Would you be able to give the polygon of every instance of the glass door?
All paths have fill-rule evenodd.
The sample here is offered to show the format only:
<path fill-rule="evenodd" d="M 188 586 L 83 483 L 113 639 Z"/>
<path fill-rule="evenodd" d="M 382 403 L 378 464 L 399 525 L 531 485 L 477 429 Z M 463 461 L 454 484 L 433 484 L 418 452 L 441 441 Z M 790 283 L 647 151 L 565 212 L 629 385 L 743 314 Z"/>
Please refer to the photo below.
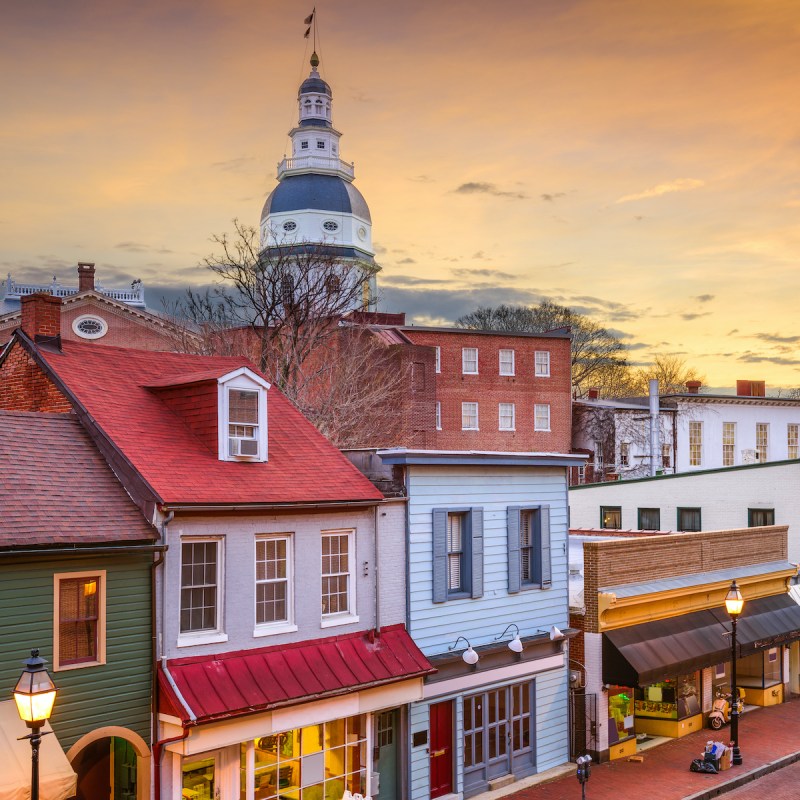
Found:
<path fill-rule="evenodd" d="M 184 759 L 182 766 L 182 800 L 216 800 L 216 787 L 217 783 L 216 766 L 216 759 L 214 755 L 207 757 L 202 757 L 191 759 Z"/>

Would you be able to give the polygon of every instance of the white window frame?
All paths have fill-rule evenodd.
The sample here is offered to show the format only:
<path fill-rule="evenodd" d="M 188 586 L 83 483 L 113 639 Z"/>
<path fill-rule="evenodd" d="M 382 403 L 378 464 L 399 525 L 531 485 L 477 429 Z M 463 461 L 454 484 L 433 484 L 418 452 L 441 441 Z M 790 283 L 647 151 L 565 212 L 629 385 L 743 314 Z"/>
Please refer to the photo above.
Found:
<path fill-rule="evenodd" d="M 322 596 L 321 592 L 322 578 L 327 574 L 322 572 L 322 541 L 324 537 L 341 536 L 346 536 L 348 543 L 348 572 L 335 574 L 346 574 L 348 578 L 348 610 L 344 612 L 338 612 L 327 614 L 321 613 L 321 627 L 325 628 L 356 623 L 360 620 L 357 614 L 356 595 L 356 538 L 354 529 L 333 529 L 321 531 L 320 544 L 320 613 L 322 605 Z"/>
<path fill-rule="evenodd" d="M 534 431 L 551 431 L 551 413 L 550 404 L 534 404 Z M 540 409 L 546 409 L 547 419 L 547 427 L 539 427 L 539 417 Z"/>
<path fill-rule="evenodd" d="M 462 347 L 462 374 L 472 374 L 476 375 L 479 374 L 479 353 L 477 347 Z M 474 352 L 474 370 L 467 370 L 467 352 Z M 471 357 L 468 361 L 472 362 Z"/>
<path fill-rule="evenodd" d="M 106 570 L 89 570 L 88 571 L 57 573 L 53 574 L 53 671 L 61 672 L 106 664 Z M 97 656 L 96 660 L 64 665 L 60 664 L 60 583 L 65 580 L 91 578 L 98 577 L 97 595 L 98 601 L 97 637 Z"/>
<path fill-rule="evenodd" d="M 515 376 L 515 351 L 512 349 L 499 349 L 499 376 Z M 503 358 L 504 354 L 510 354 L 510 367 L 507 362 L 504 366 Z"/>
<path fill-rule="evenodd" d="M 225 592 L 224 573 L 224 536 L 185 536 L 180 539 L 180 550 L 178 580 L 178 616 L 177 623 L 178 637 L 177 646 L 181 647 L 226 642 L 228 637 L 224 630 Z M 212 629 L 206 629 L 195 631 L 181 631 L 182 595 L 183 585 L 182 581 L 183 551 L 183 544 L 199 544 L 201 543 L 215 543 L 217 556 L 216 595 L 216 627 Z"/>
<path fill-rule="evenodd" d="M 690 467 L 700 467 L 703 463 L 703 421 L 690 420 L 688 424 L 688 454 Z M 693 430 L 697 435 L 693 439 Z"/>
<path fill-rule="evenodd" d="M 722 422 L 722 467 L 735 466 L 736 442 L 736 422 Z"/>
<path fill-rule="evenodd" d="M 550 351 L 535 351 L 534 356 L 534 373 L 535 377 L 551 377 L 550 362 Z M 540 360 L 545 363 L 540 364 Z M 539 358 L 543 356 L 543 360 Z"/>
<path fill-rule="evenodd" d="M 626 441 L 622 441 L 620 444 L 619 465 L 622 467 L 630 467 L 630 443 Z"/>
<path fill-rule="evenodd" d="M 787 423 L 787 459 L 797 459 L 800 455 L 800 424 L 796 423 Z"/>
<path fill-rule="evenodd" d="M 269 383 L 245 366 L 218 378 L 218 459 L 224 461 L 257 461 L 264 462 L 268 460 L 268 445 L 267 424 L 268 420 L 267 403 L 267 391 L 270 387 Z M 257 456 L 231 456 L 229 449 L 230 390 L 253 391 L 258 392 L 258 428 L 257 432 L 258 452 Z"/>
<path fill-rule="evenodd" d="M 434 346 L 435 354 L 435 373 L 441 373 L 441 346 Z"/>
<path fill-rule="evenodd" d="M 256 590 L 254 594 L 254 637 L 266 636 L 297 631 L 298 627 L 295 623 L 294 612 L 294 536 L 289 531 L 281 533 L 257 534 L 254 541 L 254 586 Z M 258 623 L 258 603 L 257 588 L 259 584 L 278 582 L 267 579 L 259 581 L 257 577 L 258 557 L 258 542 L 282 540 L 286 542 L 286 576 L 285 581 L 287 585 L 286 600 L 286 620 Z"/>
<path fill-rule="evenodd" d="M 514 403 L 498 403 L 498 430 L 503 431 L 516 431 L 515 405 Z M 503 407 L 510 408 L 511 421 L 510 426 L 503 426 Z"/>
<path fill-rule="evenodd" d="M 436 430 L 442 430 L 441 405 L 441 401 L 436 401 L 435 414 L 436 412 Z"/>
<path fill-rule="evenodd" d="M 477 402 L 470 401 L 466 402 L 462 402 L 462 430 L 470 430 L 479 431 L 479 405 Z M 475 418 L 474 426 L 465 426 L 465 406 L 474 406 L 474 420 Z"/>
<path fill-rule="evenodd" d="M 763 446 L 764 458 L 759 458 L 759 463 L 764 463 L 769 461 L 770 428 L 769 423 L 768 422 L 757 422 L 756 426 L 755 449 L 758 454 L 762 449 L 759 444 L 760 434 L 763 430 L 764 436 L 764 441 Z"/>

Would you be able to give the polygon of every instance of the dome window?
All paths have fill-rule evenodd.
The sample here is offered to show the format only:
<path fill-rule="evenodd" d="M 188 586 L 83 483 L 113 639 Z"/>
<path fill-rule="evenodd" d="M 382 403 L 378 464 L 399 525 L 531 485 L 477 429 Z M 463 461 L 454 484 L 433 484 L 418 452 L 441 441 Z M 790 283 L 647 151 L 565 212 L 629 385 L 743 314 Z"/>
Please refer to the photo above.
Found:
<path fill-rule="evenodd" d="M 323 140 L 317 140 L 317 149 L 324 150 L 325 148 L 325 141 Z"/>
<path fill-rule="evenodd" d="M 306 150 L 309 149 L 309 142 L 307 141 L 301 141 L 301 148 L 302 150 Z"/>
<path fill-rule="evenodd" d="M 283 230 L 288 233 L 295 231 L 297 228 L 297 223 L 290 220 L 283 223 Z"/>
<path fill-rule="evenodd" d="M 323 222 L 323 229 L 329 232 L 334 232 L 338 230 L 339 226 L 337 222 L 330 220 Z"/>

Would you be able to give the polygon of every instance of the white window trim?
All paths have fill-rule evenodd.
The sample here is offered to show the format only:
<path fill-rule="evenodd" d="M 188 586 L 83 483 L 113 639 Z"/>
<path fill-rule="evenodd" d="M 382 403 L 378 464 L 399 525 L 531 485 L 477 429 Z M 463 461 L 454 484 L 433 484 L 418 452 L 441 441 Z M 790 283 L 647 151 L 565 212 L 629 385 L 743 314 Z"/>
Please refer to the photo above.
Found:
<path fill-rule="evenodd" d="M 516 420 L 515 403 L 498 403 L 498 430 L 505 432 L 516 432 Z M 502 427 L 502 415 L 501 406 L 504 405 L 511 406 L 511 427 Z"/>
<path fill-rule="evenodd" d="M 478 348 L 474 347 L 462 347 L 462 374 L 473 375 L 479 374 L 479 355 Z M 475 371 L 467 371 L 465 368 L 465 350 L 475 350 Z"/>
<path fill-rule="evenodd" d="M 349 610 L 345 612 L 339 612 L 332 614 L 321 614 L 320 628 L 327 628 L 356 623 L 360 620 L 357 613 L 356 596 L 356 544 L 355 529 L 330 529 L 321 531 L 320 546 L 320 590 L 321 592 L 322 566 L 322 555 L 321 540 L 326 535 L 348 535 L 348 558 L 349 568 L 348 572 L 349 578 L 348 589 L 349 595 L 348 600 Z M 320 612 L 321 610 L 321 593 L 320 595 Z"/>
<path fill-rule="evenodd" d="M 515 376 L 515 349 L 503 348 L 498 351 L 498 367 L 500 376 Z M 504 372 L 503 369 L 502 354 L 511 352 L 511 359 L 510 372 Z"/>
<path fill-rule="evenodd" d="M 441 373 L 441 346 L 434 346 L 435 352 L 435 373 Z"/>
<path fill-rule="evenodd" d="M 222 461 L 237 461 L 264 462 L 268 460 L 268 432 L 267 391 L 270 387 L 269 383 L 245 366 L 218 378 L 218 458 Z M 258 392 L 258 456 L 242 456 L 238 457 L 229 455 L 229 389 Z"/>
<path fill-rule="evenodd" d="M 441 401 L 436 401 L 436 430 L 442 430 L 441 404 Z"/>
<path fill-rule="evenodd" d="M 480 431 L 479 420 L 479 406 L 478 402 L 472 401 L 463 401 L 462 404 L 462 430 L 469 431 Z M 464 406 L 468 404 L 475 406 L 475 427 L 464 427 Z"/>
<path fill-rule="evenodd" d="M 266 623 L 257 623 L 257 591 L 254 591 L 254 628 L 253 637 L 256 638 L 284 633 L 290 633 L 298 630 L 294 615 L 295 610 L 294 571 L 294 536 L 292 532 L 257 534 L 254 539 L 253 585 L 255 590 L 258 584 L 257 577 L 257 542 L 274 539 L 283 539 L 287 541 L 286 551 L 287 557 L 286 581 L 287 585 L 287 620 Z"/>
<path fill-rule="evenodd" d="M 535 351 L 534 356 L 534 377 L 551 377 L 551 356 L 550 351 Z M 547 372 L 538 373 L 538 364 L 536 358 L 539 354 L 543 354 L 547 355 Z"/>
<path fill-rule="evenodd" d="M 177 647 L 183 647 L 208 644 L 220 643 L 228 641 L 228 635 L 224 632 L 225 590 L 224 577 L 225 573 L 224 566 L 224 536 L 187 536 L 179 538 L 181 547 L 179 560 L 178 603 L 178 621 L 177 628 L 178 632 Z M 214 541 L 217 545 L 217 616 L 217 628 L 193 632 L 191 631 L 181 632 L 180 627 L 180 617 L 182 610 L 181 598 L 182 584 L 182 544 L 187 543 L 206 543 Z"/>
<path fill-rule="evenodd" d="M 54 605 L 53 622 L 53 671 L 61 672 L 106 664 L 106 570 L 90 570 L 78 572 L 57 573 L 53 574 L 53 601 Z M 60 584 L 62 580 L 88 578 L 98 576 L 99 584 L 97 588 L 98 602 L 97 645 L 97 660 L 63 665 L 60 664 Z"/>
<path fill-rule="evenodd" d="M 109 329 L 108 324 L 105 319 L 96 314 L 83 314 L 74 319 L 72 323 L 72 329 L 74 333 L 82 339 L 93 340 L 99 339 L 103 337 L 107 334 Z M 101 324 L 101 331 L 94 333 L 86 333 L 81 331 L 79 327 L 81 322 L 88 320 Z"/>
<path fill-rule="evenodd" d="M 534 404 L 534 430 L 537 431 L 547 432 L 551 431 L 551 411 L 550 404 Z M 537 408 L 541 408 L 539 407 L 547 408 L 548 424 L 546 428 L 538 427 L 537 420 Z"/>

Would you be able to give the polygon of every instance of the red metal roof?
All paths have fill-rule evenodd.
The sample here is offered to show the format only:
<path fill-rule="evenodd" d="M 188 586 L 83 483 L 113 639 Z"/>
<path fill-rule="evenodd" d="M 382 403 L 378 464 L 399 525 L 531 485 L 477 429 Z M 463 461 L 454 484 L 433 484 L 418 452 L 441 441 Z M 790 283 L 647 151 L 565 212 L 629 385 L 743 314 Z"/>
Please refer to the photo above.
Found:
<path fill-rule="evenodd" d="M 244 366 L 260 374 L 243 358 L 199 356 L 179 353 L 147 351 L 64 341 L 62 353 L 41 349 L 37 352 L 154 491 L 159 502 L 178 505 L 273 503 L 280 504 L 381 500 L 382 494 L 273 386 L 268 393 L 268 462 L 250 463 L 221 461 L 184 418 L 170 409 L 157 393 L 146 388 L 219 377 Z"/>
<path fill-rule="evenodd" d="M 435 671 L 401 624 L 384 628 L 374 642 L 366 632 L 224 654 L 172 660 L 168 662 L 168 669 L 183 698 L 200 723 L 339 695 L 422 676 Z M 161 711 L 173 715 L 184 706 L 161 675 Z M 186 711 L 180 713 L 185 724 L 192 718 Z"/>

